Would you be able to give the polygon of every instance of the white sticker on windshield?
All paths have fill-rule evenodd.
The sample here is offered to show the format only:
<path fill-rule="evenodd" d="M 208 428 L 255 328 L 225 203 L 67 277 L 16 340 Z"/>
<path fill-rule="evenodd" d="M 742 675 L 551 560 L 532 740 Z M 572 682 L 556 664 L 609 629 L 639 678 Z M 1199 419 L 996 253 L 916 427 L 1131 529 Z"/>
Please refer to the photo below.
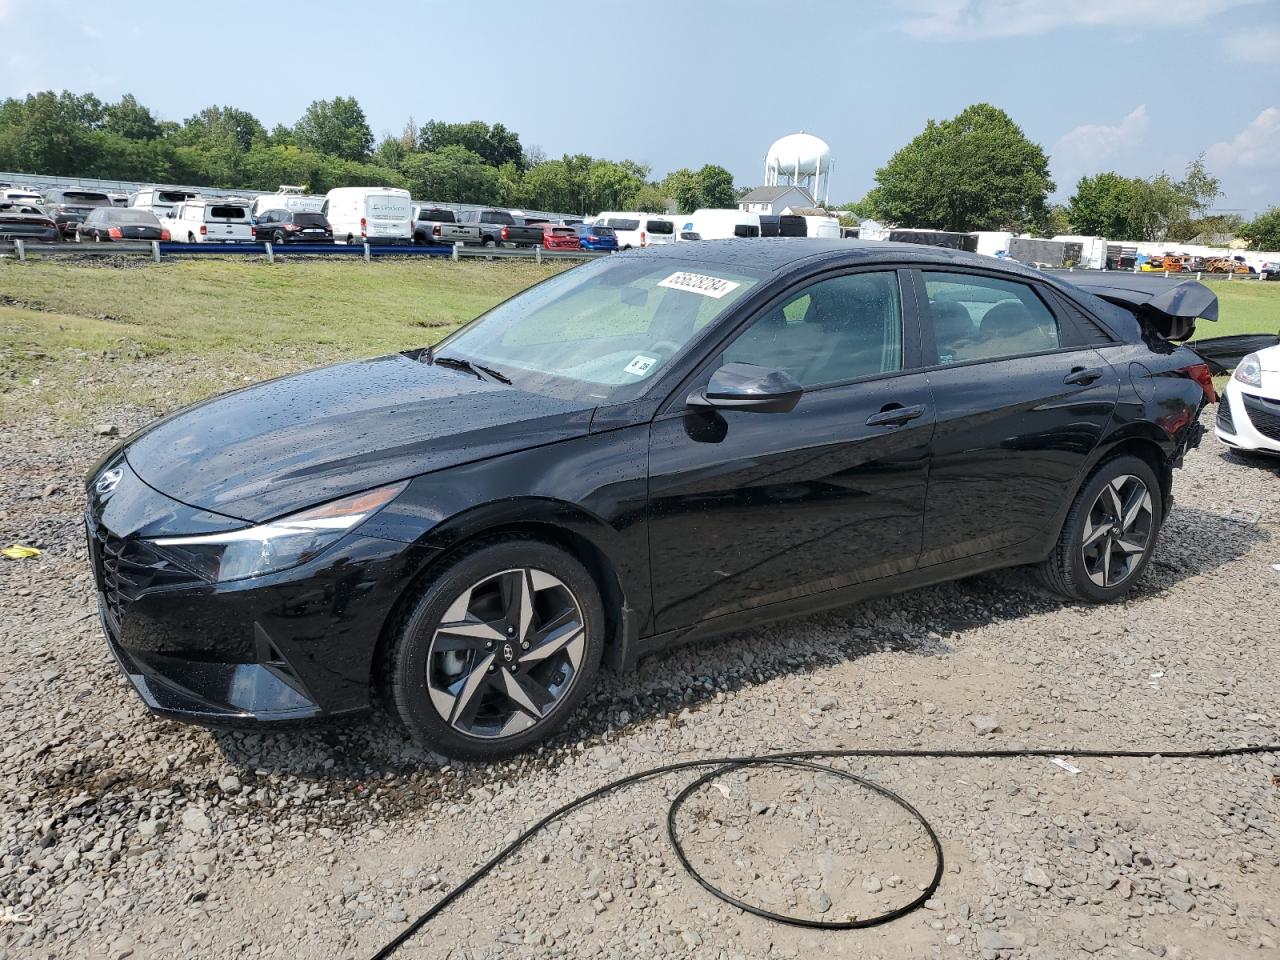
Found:
<path fill-rule="evenodd" d="M 740 286 L 740 283 L 702 274 L 681 271 L 674 273 L 658 283 L 657 286 L 694 293 L 717 299 L 721 298 Z"/>
<path fill-rule="evenodd" d="M 648 357 L 643 355 L 638 355 L 624 368 L 624 372 L 639 376 L 644 376 L 657 362 L 657 358 Z"/>

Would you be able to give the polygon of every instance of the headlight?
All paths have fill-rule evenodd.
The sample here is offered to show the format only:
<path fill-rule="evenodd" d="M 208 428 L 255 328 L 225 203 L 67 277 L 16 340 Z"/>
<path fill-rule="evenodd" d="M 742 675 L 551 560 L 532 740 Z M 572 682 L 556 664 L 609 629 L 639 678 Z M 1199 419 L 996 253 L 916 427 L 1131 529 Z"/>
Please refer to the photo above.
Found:
<path fill-rule="evenodd" d="M 211 534 L 157 538 L 150 542 L 185 567 L 213 582 L 225 582 L 263 575 L 298 565 L 317 556 L 401 493 L 407 485 L 406 481 L 344 498 L 263 524 L 243 529 Z"/>
<path fill-rule="evenodd" d="M 1243 358 L 1238 365 L 1233 376 L 1237 380 L 1242 383 L 1257 388 L 1261 388 L 1261 364 L 1258 354 L 1252 353 Z"/>

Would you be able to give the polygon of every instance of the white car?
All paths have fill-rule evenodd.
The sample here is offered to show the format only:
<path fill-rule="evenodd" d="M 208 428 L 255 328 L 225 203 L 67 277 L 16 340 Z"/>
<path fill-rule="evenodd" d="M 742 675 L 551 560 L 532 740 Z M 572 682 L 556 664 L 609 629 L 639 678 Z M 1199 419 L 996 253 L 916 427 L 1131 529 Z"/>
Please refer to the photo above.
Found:
<path fill-rule="evenodd" d="M 1219 405 L 1216 427 L 1217 437 L 1230 447 L 1243 451 L 1280 454 L 1280 344 L 1250 354 L 1241 360 L 1227 385 Z"/>
<path fill-rule="evenodd" d="M 174 242 L 203 243 L 248 243 L 256 241 L 256 234 L 250 213 L 250 202 L 244 199 L 230 198 L 206 198 L 202 197 L 183 202 L 171 209 L 161 221 L 161 225 L 168 230 Z"/>

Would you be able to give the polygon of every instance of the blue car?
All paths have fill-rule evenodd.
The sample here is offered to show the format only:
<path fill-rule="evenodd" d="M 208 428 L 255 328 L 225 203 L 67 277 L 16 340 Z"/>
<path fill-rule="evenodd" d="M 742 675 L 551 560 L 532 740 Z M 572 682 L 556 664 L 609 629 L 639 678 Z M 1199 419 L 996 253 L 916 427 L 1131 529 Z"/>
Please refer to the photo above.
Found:
<path fill-rule="evenodd" d="M 576 224 L 574 228 L 578 236 L 581 246 L 584 250 L 601 251 L 618 251 L 618 244 L 615 232 L 611 227 L 585 224 Z"/>

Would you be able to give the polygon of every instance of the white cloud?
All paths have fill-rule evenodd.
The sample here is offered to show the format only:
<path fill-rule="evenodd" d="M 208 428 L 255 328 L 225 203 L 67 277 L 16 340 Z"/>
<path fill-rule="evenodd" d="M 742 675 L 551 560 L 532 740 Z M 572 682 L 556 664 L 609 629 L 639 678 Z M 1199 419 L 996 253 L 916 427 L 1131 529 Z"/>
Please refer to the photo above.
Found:
<path fill-rule="evenodd" d="M 1238 31 L 1227 35 L 1223 41 L 1223 47 L 1226 53 L 1235 60 L 1253 63 L 1274 63 L 1280 60 L 1280 28 L 1270 27 L 1256 27 L 1251 29 Z"/>
<path fill-rule="evenodd" d="M 1143 142 L 1149 126 L 1149 120 L 1145 104 L 1141 104 L 1115 124 L 1094 123 L 1078 125 L 1058 139 L 1051 150 L 1051 160 L 1055 179 L 1060 190 L 1071 190 L 1080 176 L 1099 171 L 1107 160 L 1127 152 Z"/>
<path fill-rule="evenodd" d="M 902 26 L 907 33 L 919 39 L 940 40 L 962 40 L 1043 34 L 1062 28 L 1137 25 L 1152 27 L 1186 27 L 1210 18 L 1218 18 L 1230 8 L 1258 2 L 1254 0 L 1218 0 L 1214 3 L 1197 0 L 1061 0 L 907 0 L 905 6 L 910 11 Z"/>
<path fill-rule="evenodd" d="M 1215 143 L 1206 152 L 1206 163 L 1210 170 L 1229 167 L 1271 167 L 1280 166 L 1280 108 L 1272 106 L 1265 109 L 1247 126 L 1230 140 Z"/>

